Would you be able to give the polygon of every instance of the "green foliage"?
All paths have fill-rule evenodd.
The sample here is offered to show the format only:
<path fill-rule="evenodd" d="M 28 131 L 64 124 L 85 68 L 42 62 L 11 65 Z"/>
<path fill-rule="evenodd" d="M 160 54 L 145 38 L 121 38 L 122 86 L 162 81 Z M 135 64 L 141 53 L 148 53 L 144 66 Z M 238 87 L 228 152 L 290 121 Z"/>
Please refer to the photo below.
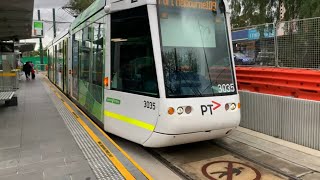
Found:
<path fill-rule="evenodd" d="M 278 1 L 274 0 L 233 0 L 235 1 L 231 1 L 231 5 L 232 13 L 231 22 L 233 26 L 233 28 L 242 27 L 253 25 L 268 23 L 272 23 L 276 19 L 278 12 L 277 8 L 278 6 Z"/>
<path fill-rule="evenodd" d="M 284 20 L 301 19 L 305 18 L 320 17 L 320 0 L 232 0 L 231 3 L 232 14 L 231 18 L 231 22 L 234 28 L 268 23 L 272 23 L 278 21 L 279 21 L 279 11 L 280 5 L 283 1 L 286 10 Z"/>
<path fill-rule="evenodd" d="M 73 14 L 80 14 L 82 12 L 92 4 L 95 0 L 69 0 L 69 2 L 65 7 L 71 10 Z"/>
<path fill-rule="evenodd" d="M 31 53 L 30 51 L 30 56 L 34 57 L 39 56 L 40 56 L 40 51 L 32 51 Z"/>
<path fill-rule="evenodd" d="M 310 18 L 315 17 L 319 17 L 320 15 L 320 1 L 318 0 L 283 0 L 286 10 L 285 16 L 285 20 L 296 19 Z"/>

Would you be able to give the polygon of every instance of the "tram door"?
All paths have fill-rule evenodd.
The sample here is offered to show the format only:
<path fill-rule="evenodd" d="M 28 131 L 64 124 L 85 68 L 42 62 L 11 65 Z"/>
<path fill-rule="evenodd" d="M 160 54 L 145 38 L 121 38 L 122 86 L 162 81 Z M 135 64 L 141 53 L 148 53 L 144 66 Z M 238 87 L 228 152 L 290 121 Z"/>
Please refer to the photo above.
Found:
<path fill-rule="evenodd" d="M 74 99 L 78 100 L 79 95 L 78 92 L 79 91 L 78 87 L 79 69 L 79 42 L 81 38 L 81 33 L 80 31 L 72 35 L 72 43 L 71 41 L 72 47 L 72 61 L 71 66 L 72 70 L 71 72 L 72 76 L 71 85 L 72 83 L 71 95 Z"/>
<path fill-rule="evenodd" d="M 67 50 L 68 42 L 68 38 L 65 38 L 63 41 L 63 89 L 64 93 L 68 93 L 68 88 L 67 90 L 68 84 L 68 55 Z"/>
<path fill-rule="evenodd" d="M 108 27 L 110 33 L 107 37 L 108 44 L 106 52 L 110 52 L 110 56 L 107 56 L 106 71 L 105 75 L 109 78 L 109 84 L 105 90 L 105 103 L 104 116 L 105 130 L 140 144 L 144 143 L 150 136 L 155 128 L 159 112 L 159 96 L 156 73 L 149 23 L 146 7 L 140 7 L 111 14 L 108 19 L 110 23 Z"/>
<path fill-rule="evenodd" d="M 67 42 L 67 70 L 67 94 L 70 95 L 71 95 L 72 89 L 72 51 L 71 36 L 69 36 Z"/>

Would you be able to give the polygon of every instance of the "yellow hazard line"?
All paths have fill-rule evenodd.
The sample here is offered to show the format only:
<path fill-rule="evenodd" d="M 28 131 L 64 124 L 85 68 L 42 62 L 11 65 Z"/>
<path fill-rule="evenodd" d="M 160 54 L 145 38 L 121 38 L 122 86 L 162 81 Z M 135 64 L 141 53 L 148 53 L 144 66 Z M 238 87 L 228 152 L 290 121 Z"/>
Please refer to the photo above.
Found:
<path fill-rule="evenodd" d="M 17 74 L 15 73 L 0 73 L 0 77 L 16 77 Z"/>
<path fill-rule="evenodd" d="M 105 145 L 101 140 L 87 125 L 73 110 L 62 98 L 59 93 L 58 93 L 54 91 L 55 95 L 62 101 L 65 106 L 73 115 L 81 125 L 87 132 L 93 140 L 97 143 L 100 148 L 104 153 L 116 167 L 126 180 L 135 180 L 134 176 L 129 172 L 126 168 L 116 157 L 109 149 L 109 148 L 105 146 Z M 52 87 L 51 89 L 53 89 Z"/>
<path fill-rule="evenodd" d="M 78 121 L 88 133 L 94 141 L 98 144 L 100 148 L 107 156 L 120 172 L 124 177 L 126 179 L 131 180 L 135 179 L 133 176 L 126 168 L 114 155 L 109 149 L 109 148 L 105 146 L 105 145 L 95 133 L 87 126 L 84 122 L 72 109 L 67 103 L 63 101 L 63 103 L 67 108 L 75 117 Z"/>
<path fill-rule="evenodd" d="M 99 126 L 94 123 L 92 119 L 87 116 L 80 108 L 71 101 L 69 100 L 69 101 L 80 113 L 86 117 L 88 121 L 96 127 L 104 136 L 105 137 L 122 153 L 138 170 L 148 179 L 151 180 L 153 180 L 152 176 L 143 169 L 137 162 L 122 149 L 117 143 L 113 141 L 113 139 L 108 136 L 105 131 L 102 130 Z M 50 88 L 54 91 L 54 90 L 51 84 L 50 84 L 51 82 L 45 78 L 44 78 L 48 84 Z M 65 99 L 68 99 L 65 95 L 65 94 L 62 93 Z M 64 100 L 63 102 L 65 103 Z M 70 107 L 69 104 L 68 106 Z"/>
<path fill-rule="evenodd" d="M 97 128 L 115 147 L 132 163 L 147 179 L 152 180 L 154 180 L 153 179 L 150 174 L 149 174 L 130 156 L 117 144 L 114 142 L 112 138 L 111 138 L 97 125 L 80 109 L 72 102 L 71 102 L 77 109 L 80 112 Z"/>

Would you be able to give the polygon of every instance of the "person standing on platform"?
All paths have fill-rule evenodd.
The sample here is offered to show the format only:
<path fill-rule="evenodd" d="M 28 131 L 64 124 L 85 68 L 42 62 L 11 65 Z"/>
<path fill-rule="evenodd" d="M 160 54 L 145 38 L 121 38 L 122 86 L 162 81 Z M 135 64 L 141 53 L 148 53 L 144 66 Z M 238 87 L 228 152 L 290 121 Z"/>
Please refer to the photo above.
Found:
<path fill-rule="evenodd" d="M 25 65 L 24 63 L 23 70 L 25 73 L 26 79 L 29 80 L 30 74 L 33 68 L 32 67 L 29 62 L 25 62 L 27 63 Z"/>

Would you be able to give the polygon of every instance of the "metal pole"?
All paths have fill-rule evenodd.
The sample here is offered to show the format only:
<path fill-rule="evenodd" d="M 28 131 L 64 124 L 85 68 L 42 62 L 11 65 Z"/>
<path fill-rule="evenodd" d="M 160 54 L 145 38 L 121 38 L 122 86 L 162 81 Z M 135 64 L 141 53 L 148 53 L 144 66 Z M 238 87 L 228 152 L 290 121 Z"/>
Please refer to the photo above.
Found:
<path fill-rule="evenodd" d="M 42 42 L 42 38 L 41 37 L 39 38 L 40 44 L 40 64 L 43 64 L 43 49 Z M 40 10 L 38 10 L 38 18 L 39 22 L 41 19 L 40 14 Z M 43 70 L 42 67 L 41 70 Z"/>
<path fill-rule="evenodd" d="M 56 27 L 55 14 L 55 8 L 53 8 L 53 25 L 54 39 L 56 36 Z"/>
<path fill-rule="evenodd" d="M 274 22 L 274 27 L 275 31 L 274 35 L 274 39 L 275 55 L 275 67 L 280 67 L 279 64 L 278 49 L 279 51 L 278 43 L 278 39 L 277 35 L 278 37 L 277 31 L 278 33 L 278 23 L 280 22 L 276 22 L 275 24 Z"/>

